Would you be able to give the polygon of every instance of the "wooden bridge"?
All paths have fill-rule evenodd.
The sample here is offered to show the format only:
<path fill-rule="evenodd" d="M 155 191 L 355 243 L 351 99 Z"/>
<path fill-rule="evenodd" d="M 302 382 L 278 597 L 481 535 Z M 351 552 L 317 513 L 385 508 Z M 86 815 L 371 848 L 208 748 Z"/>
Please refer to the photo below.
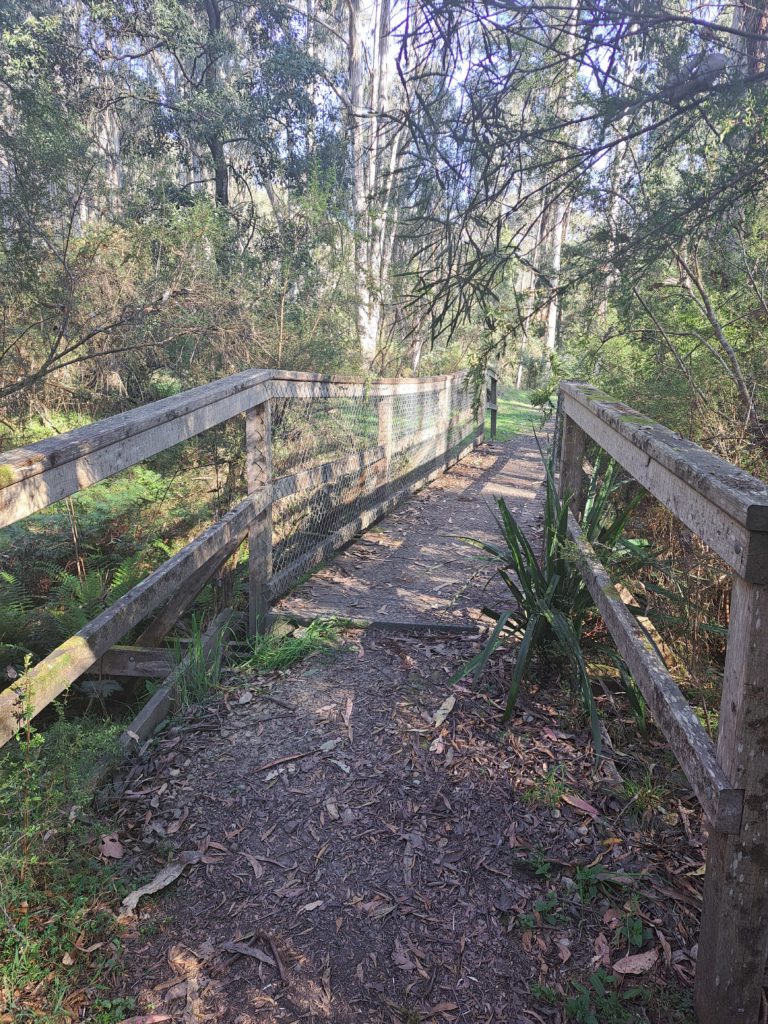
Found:
<path fill-rule="evenodd" d="M 246 539 L 249 551 L 249 629 L 265 629 L 272 603 L 295 617 L 334 613 L 364 622 L 452 631 L 478 628 L 479 593 L 489 580 L 467 581 L 467 565 L 458 560 L 445 579 L 446 601 L 419 601 L 407 577 L 445 565 L 445 540 L 435 538 L 435 521 L 446 535 L 475 532 L 472 520 L 484 495 L 503 493 L 531 509 L 530 530 L 536 532 L 534 496 L 541 477 L 534 469 L 525 480 L 520 465 L 536 466 L 537 455 L 531 446 L 510 457 L 483 446 L 486 408 L 495 409 L 495 377 L 475 391 L 467 374 L 418 379 L 365 381 L 268 370 L 252 370 L 7 454 L 0 461 L 0 526 L 7 525 L 233 418 L 244 416 L 247 494 L 240 503 L 32 669 L 0 699 L 0 742 L 6 742 L 19 727 L 21 690 L 37 713 L 86 672 L 102 669 L 117 674 L 171 674 L 123 737 L 126 750 L 143 740 L 174 707 L 177 673 L 161 643 L 209 580 Z M 561 492 L 572 497 L 570 530 L 585 581 L 615 641 L 710 822 L 705 894 L 696 976 L 696 1011 L 703 1024 L 758 1019 L 768 944 L 768 700 L 768 488 L 759 481 L 582 383 L 563 384 L 559 408 Z M 587 457 L 593 444 L 604 450 L 730 566 L 734 580 L 718 742 L 713 745 L 636 619 L 631 615 L 578 527 L 585 491 Z M 414 504 L 403 519 L 389 518 L 380 534 L 368 534 L 319 575 L 295 588 L 304 576 L 415 492 L 459 462 L 467 477 L 452 493 L 426 490 L 435 515 L 421 532 L 423 544 L 409 547 Z M 228 612 L 214 622 L 205 639 L 209 647 L 216 642 Z M 137 642 L 129 648 L 115 645 L 141 627 Z"/>

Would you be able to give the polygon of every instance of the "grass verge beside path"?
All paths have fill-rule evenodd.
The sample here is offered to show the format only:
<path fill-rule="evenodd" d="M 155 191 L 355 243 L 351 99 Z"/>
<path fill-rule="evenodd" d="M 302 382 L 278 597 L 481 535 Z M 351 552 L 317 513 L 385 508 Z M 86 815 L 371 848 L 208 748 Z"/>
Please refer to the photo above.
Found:
<path fill-rule="evenodd" d="M 521 433 L 526 433 L 539 426 L 541 418 L 540 412 L 530 404 L 528 391 L 514 389 L 510 386 L 499 384 L 497 399 L 498 408 L 497 415 L 497 426 L 496 441 L 504 442 Z M 486 438 L 490 440 L 490 412 L 486 420 Z"/>

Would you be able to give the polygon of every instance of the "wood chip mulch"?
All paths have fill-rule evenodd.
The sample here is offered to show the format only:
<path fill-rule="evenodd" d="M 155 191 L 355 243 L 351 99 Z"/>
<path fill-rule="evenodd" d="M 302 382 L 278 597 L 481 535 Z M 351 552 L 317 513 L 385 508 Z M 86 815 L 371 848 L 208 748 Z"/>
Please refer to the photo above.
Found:
<path fill-rule="evenodd" d="M 553 1022 L 688 1021 L 703 873 L 701 814 L 691 796 L 668 766 L 654 801 L 617 783 L 610 765 L 596 768 L 587 730 L 559 684 L 551 678 L 523 698 L 508 728 L 501 728 L 502 687 L 449 681 L 477 642 L 434 635 L 402 636 L 371 630 L 346 632 L 340 650 L 313 656 L 287 673 L 254 677 L 231 670 L 222 696 L 180 718 L 117 778 L 117 838 L 125 850 L 120 865 L 135 888 L 165 872 L 166 887 L 140 898 L 135 912 L 127 917 L 116 994 L 134 995 L 141 1013 L 186 1024 L 291 1024 L 295 1022 Z M 622 773 L 641 779 L 651 766 L 669 763 L 659 738 L 638 738 Z"/>

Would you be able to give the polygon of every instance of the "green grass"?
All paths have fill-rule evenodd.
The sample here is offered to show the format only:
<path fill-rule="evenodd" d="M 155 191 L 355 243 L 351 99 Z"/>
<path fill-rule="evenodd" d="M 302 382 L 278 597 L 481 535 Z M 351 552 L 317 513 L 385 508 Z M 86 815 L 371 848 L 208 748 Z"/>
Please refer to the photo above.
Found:
<path fill-rule="evenodd" d="M 498 408 L 497 415 L 497 427 L 496 440 L 502 442 L 506 441 L 519 434 L 529 432 L 540 425 L 541 419 L 541 413 L 531 405 L 529 398 L 529 392 L 524 390 L 516 390 L 506 385 L 499 384 L 497 399 Z M 490 439 L 490 412 L 486 420 L 486 438 Z"/>
<path fill-rule="evenodd" d="M 551 767 L 545 777 L 537 778 L 531 786 L 523 791 L 521 795 L 525 802 L 534 806 L 557 808 L 560 804 L 566 788 L 562 771 L 556 767 Z"/>
<path fill-rule="evenodd" d="M 251 670 L 259 672 L 269 672 L 285 670 L 313 652 L 332 649 L 338 641 L 338 623 L 333 619 L 323 620 L 317 619 L 305 627 L 298 627 L 287 633 L 284 626 L 279 626 L 267 634 L 252 636 L 248 642 L 250 653 L 237 667 L 241 670 Z"/>
<path fill-rule="evenodd" d="M 118 724 L 85 718 L 76 722 L 57 721 L 43 736 L 30 727 L 0 755 L 0 1019 L 20 1024 L 60 1024 L 66 1020 L 86 1019 L 97 1024 L 113 1024 L 131 1014 L 132 1000 L 110 1000 L 111 976 L 120 957 L 120 939 L 113 910 L 125 887 L 115 869 L 99 861 L 100 836 L 112 829 L 110 823 L 94 820 L 89 804 L 89 781 L 95 764 L 107 756 L 117 756 Z"/>

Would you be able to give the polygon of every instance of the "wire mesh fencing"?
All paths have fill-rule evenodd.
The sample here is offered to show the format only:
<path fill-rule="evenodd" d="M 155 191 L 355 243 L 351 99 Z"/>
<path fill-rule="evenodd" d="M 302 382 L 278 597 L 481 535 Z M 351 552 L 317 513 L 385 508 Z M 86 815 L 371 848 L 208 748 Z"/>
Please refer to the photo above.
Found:
<path fill-rule="evenodd" d="M 465 375 L 459 374 L 447 378 L 371 384 L 292 381 L 274 381 L 272 402 L 273 524 L 271 597 L 279 596 L 314 566 L 393 506 L 400 498 L 460 456 L 462 448 L 475 436 L 477 419 L 473 409 L 473 391 Z"/>

